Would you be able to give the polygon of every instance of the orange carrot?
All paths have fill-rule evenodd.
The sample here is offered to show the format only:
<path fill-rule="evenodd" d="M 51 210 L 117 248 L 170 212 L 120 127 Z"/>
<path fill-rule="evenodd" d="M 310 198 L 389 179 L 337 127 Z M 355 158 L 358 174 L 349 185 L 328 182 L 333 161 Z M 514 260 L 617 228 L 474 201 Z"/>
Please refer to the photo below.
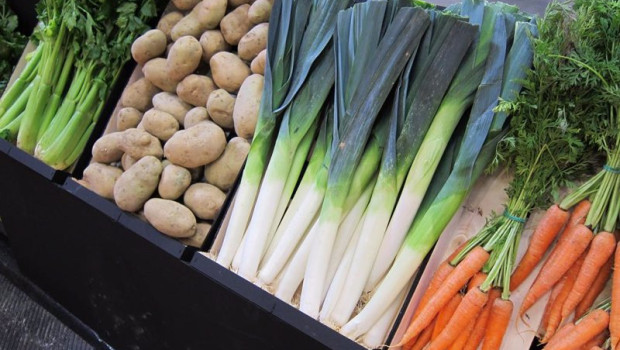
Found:
<path fill-rule="evenodd" d="M 600 309 L 596 309 L 591 312 L 575 325 L 572 331 L 560 337 L 558 336 L 554 337 L 554 341 L 549 343 L 544 349 L 547 350 L 567 350 L 578 349 L 607 328 L 609 324 L 610 315 L 605 311 Z"/>
<path fill-rule="evenodd" d="M 458 338 L 462 331 L 466 328 L 468 324 L 474 322 L 474 318 L 478 315 L 488 300 L 488 293 L 481 291 L 480 288 L 473 288 L 472 290 L 468 291 L 460 304 L 439 336 L 431 341 L 430 346 L 428 350 L 442 350 L 446 349 Z"/>
<path fill-rule="evenodd" d="M 586 249 L 593 237 L 592 232 L 589 228 L 583 225 L 577 225 L 568 228 L 566 234 L 567 238 L 556 245 L 557 254 L 547 260 L 527 294 L 520 309 L 519 315 L 521 316 L 543 295 L 553 287 Z"/>
<path fill-rule="evenodd" d="M 620 340 L 620 243 L 618 243 L 615 252 L 613 269 L 611 303 L 611 321 L 609 329 L 610 330 L 611 344 L 612 350 L 616 349 Z"/>
<path fill-rule="evenodd" d="M 575 206 L 571 214 L 568 224 L 573 226 L 580 224 L 584 224 L 587 216 L 591 207 L 591 203 L 588 199 L 584 199 Z"/>
<path fill-rule="evenodd" d="M 548 342 L 550 338 L 554 335 L 562 321 L 561 310 L 577 278 L 578 273 L 584 261 L 586 254 L 584 253 L 569 269 L 562 279 L 562 289 L 556 297 L 551 308 L 548 323 L 545 329 L 545 335 L 541 342 L 544 343 Z"/>
<path fill-rule="evenodd" d="M 474 275 L 469 282 L 467 287 L 468 291 L 474 288 L 478 287 L 483 283 L 487 276 L 488 275 L 481 271 Z"/>
<path fill-rule="evenodd" d="M 595 235 L 591 242 L 590 247 L 573 286 L 571 291 L 563 305 L 561 314 L 563 319 L 570 315 L 592 286 L 592 284 L 596 278 L 598 273 L 611 256 L 613 255 L 616 244 L 615 237 L 613 233 L 603 231 Z"/>
<path fill-rule="evenodd" d="M 552 345 L 550 344 L 555 343 L 560 339 L 561 339 L 574 330 L 575 326 L 576 325 L 572 322 L 568 322 L 570 323 L 567 323 L 559 329 L 553 337 L 549 340 L 549 344 L 546 345 Z"/>
<path fill-rule="evenodd" d="M 497 298 L 494 302 L 489 319 L 487 323 L 487 327 L 482 347 L 482 350 L 496 350 L 500 349 L 507 328 L 510 321 L 513 309 L 513 305 L 512 301 L 501 298 Z"/>
<path fill-rule="evenodd" d="M 544 336 L 545 331 L 548 327 L 549 319 L 552 307 L 555 300 L 563 288 L 566 280 L 565 278 L 562 278 L 553 288 L 551 292 L 550 298 L 549 298 L 544 311 L 540 326 L 540 331 Z"/>
<path fill-rule="evenodd" d="M 555 238 L 561 231 L 568 221 L 569 217 L 569 213 L 555 204 L 549 208 L 541 219 L 530 239 L 527 251 L 512 274 L 511 279 L 510 289 L 514 290 L 525 280 L 540 261 Z"/>
<path fill-rule="evenodd" d="M 445 306 L 450 300 L 465 284 L 470 278 L 482 268 L 488 259 L 489 255 L 483 248 L 478 246 L 471 250 L 447 277 L 435 293 L 431 297 L 427 304 L 420 312 L 417 317 L 413 319 L 406 332 L 400 344 L 404 343 L 416 336 L 426 327 L 437 314 L 441 308 Z"/>
<path fill-rule="evenodd" d="M 417 307 L 415 312 L 413 318 L 416 318 L 431 298 L 436 292 L 445 280 L 448 275 L 454 270 L 453 266 L 449 264 L 449 259 L 440 264 L 434 274 L 432 279 L 429 284 Z"/>
<path fill-rule="evenodd" d="M 458 337 L 454 342 L 450 348 L 450 350 L 463 350 L 474 329 L 475 322 L 469 322 L 466 326 L 466 328 L 462 331 Z"/>
<path fill-rule="evenodd" d="M 590 350 L 603 350 L 602 348 L 598 346 L 593 346 L 595 347 L 590 348 Z"/>
<path fill-rule="evenodd" d="M 418 339 L 413 339 L 404 346 L 402 350 L 421 350 L 428 344 L 431 339 L 432 333 L 436 320 L 436 318 L 417 338 Z"/>
<path fill-rule="evenodd" d="M 575 318 L 579 318 L 584 315 L 593 304 L 600 294 L 604 289 L 608 281 L 611 274 L 613 263 L 613 256 L 607 260 L 605 265 L 601 268 L 595 280 L 588 289 L 587 293 L 581 301 L 577 306 L 575 310 Z"/>
<path fill-rule="evenodd" d="M 599 347 L 603 345 L 608 336 L 606 331 L 603 331 L 589 341 L 580 348 L 580 350 L 589 350 L 593 348 L 594 347 Z"/>
<path fill-rule="evenodd" d="M 431 340 L 432 341 L 437 338 L 437 337 L 443 330 L 450 320 L 459 305 L 463 299 L 462 295 L 458 292 L 441 311 L 437 314 L 435 325 L 432 333 Z"/>
<path fill-rule="evenodd" d="M 464 347 L 463 350 L 477 350 L 484 337 L 489 318 L 495 299 L 500 297 L 501 292 L 498 288 L 494 288 L 489 291 L 489 299 L 487 303 L 482 311 L 479 315 L 475 322 L 474 329 L 471 334 Z"/>

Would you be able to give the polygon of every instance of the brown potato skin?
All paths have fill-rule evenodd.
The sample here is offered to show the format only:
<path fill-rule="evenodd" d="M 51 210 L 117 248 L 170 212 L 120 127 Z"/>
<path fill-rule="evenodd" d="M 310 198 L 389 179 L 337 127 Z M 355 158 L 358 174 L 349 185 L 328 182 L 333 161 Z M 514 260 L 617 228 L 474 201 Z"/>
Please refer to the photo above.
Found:
<path fill-rule="evenodd" d="M 179 82 L 178 80 L 173 79 L 168 72 L 167 60 L 163 58 L 154 58 L 149 61 L 143 66 L 142 71 L 146 79 L 151 83 L 158 88 L 157 92 L 151 96 L 151 100 L 155 94 L 160 92 L 159 90 L 172 93 L 176 92 L 176 88 Z"/>
<path fill-rule="evenodd" d="M 161 144 L 158 138 L 143 130 L 135 128 L 125 130 L 122 134 L 122 140 L 120 148 L 128 155 L 137 160 L 147 156 L 152 156 L 158 159 L 161 159 L 163 155 Z"/>
<path fill-rule="evenodd" d="M 234 137 L 229 142 L 223 154 L 215 161 L 205 166 L 205 178 L 207 182 L 218 187 L 223 191 L 227 191 L 231 189 L 244 163 L 250 148 L 250 144 L 247 140 L 240 137 Z"/>
<path fill-rule="evenodd" d="M 187 113 L 185 117 L 184 124 L 185 128 L 190 128 L 202 122 L 209 121 L 209 118 L 207 110 L 205 107 L 195 107 Z"/>
<path fill-rule="evenodd" d="M 195 106 L 205 106 L 209 96 L 216 88 L 216 87 L 211 78 L 207 76 L 196 74 L 191 74 L 184 78 L 178 85 L 176 91 L 179 98 L 185 102 Z"/>
<path fill-rule="evenodd" d="M 211 93 L 207 102 L 207 110 L 212 120 L 217 124 L 223 128 L 230 129 L 234 128 L 233 112 L 236 99 L 236 96 L 232 95 L 223 89 L 218 89 Z"/>
<path fill-rule="evenodd" d="M 185 168 L 172 164 L 164 167 L 158 187 L 158 192 L 161 198 L 175 200 L 181 197 L 185 191 L 190 185 L 192 180 L 190 172 Z"/>
<path fill-rule="evenodd" d="M 243 36 L 239 42 L 238 47 L 238 54 L 240 58 L 246 61 L 251 61 L 263 50 L 267 48 L 267 42 L 269 23 L 260 23 L 252 28 L 248 33 Z"/>
<path fill-rule="evenodd" d="M 158 198 L 152 198 L 147 201 L 144 206 L 144 214 L 148 222 L 159 231 L 169 236 L 177 238 L 184 238 L 193 236 L 196 232 L 196 218 L 188 208 L 177 202 L 170 200 Z"/>
<path fill-rule="evenodd" d="M 235 103 L 233 114 L 234 124 L 237 135 L 246 139 L 251 139 L 254 134 L 258 118 L 263 88 L 264 80 L 263 76 L 258 74 L 253 74 L 245 80 L 240 90 Z"/>
<path fill-rule="evenodd" d="M 266 59 L 267 49 L 263 50 L 252 60 L 251 65 L 251 71 L 255 74 L 259 74 L 264 75 L 265 67 L 266 63 Z"/>
<path fill-rule="evenodd" d="M 116 117 L 116 127 L 117 131 L 123 131 L 130 128 L 135 128 L 139 124 L 143 117 L 143 113 L 136 109 L 132 107 L 126 107 L 121 109 L 120 109 Z"/>
<path fill-rule="evenodd" d="M 162 31 L 158 29 L 152 29 L 136 39 L 131 47 L 131 53 L 133 58 L 138 64 L 143 65 L 153 58 L 158 57 L 166 52 L 167 42 L 166 34 Z"/>
<path fill-rule="evenodd" d="M 121 105 L 124 107 L 132 107 L 142 112 L 147 110 L 152 107 L 152 97 L 156 94 L 160 92 L 160 89 L 145 78 L 141 78 L 126 87 L 121 97 Z"/>
<path fill-rule="evenodd" d="M 208 30 L 203 33 L 200 38 L 200 43 L 202 47 L 203 51 L 203 61 L 208 63 L 213 55 L 219 52 L 223 51 L 227 51 L 231 50 L 231 46 L 227 43 L 222 34 L 220 30 Z"/>
<path fill-rule="evenodd" d="M 90 163 L 83 173 L 83 181 L 85 186 L 104 198 L 110 199 L 114 199 L 114 187 L 117 180 L 123 172 L 123 170 L 116 167 L 98 163 Z"/>
<path fill-rule="evenodd" d="M 125 211 L 132 212 L 136 212 L 140 210 L 144 204 L 151 196 L 157 188 L 162 170 L 161 162 L 157 158 L 150 156 L 146 156 L 138 161 L 130 168 L 121 175 L 117 180 L 114 187 L 114 199 L 118 207 Z"/>
<path fill-rule="evenodd" d="M 167 141 L 175 133 L 179 130 L 179 124 L 175 117 L 166 112 L 160 111 L 156 109 L 151 109 L 145 113 L 142 122 L 145 131 L 163 141 Z"/>
<path fill-rule="evenodd" d="M 251 6 L 248 12 L 248 18 L 253 24 L 257 24 L 269 21 L 270 16 L 272 7 L 272 3 L 267 0 L 256 0 Z"/>
<path fill-rule="evenodd" d="M 237 46 L 240 40 L 253 26 L 248 19 L 248 12 L 250 8 L 250 4 L 244 4 L 239 6 L 225 16 L 220 23 L 220 29 L 223 36 L 227 43 L 233 46 Z"/>
<path fill-rule="evenodd" d="M 171 0 L 171 1 L 175 7 L 181 10 L 190 10 L 197 5 L 200 1 L 201 0 Z"/>
<path fill-rule="evenodd" d="M 216 28 L 219 24 L 221 20 L 225 15 L 228 1 L 226 0 L 203 0 L 194 7 L 191 12 L 177 23 L 171 30 L 171 38 L 175 41 L 181 37 L 189 35 L 198 38 L 207 30 Z"/>
<path fill-rule="evenodd" d="M 183 101 L 175 94 L 166 92 L 163 92 L 158 94 L 153 97 L 153 105 L 155 109 L 166 112 L 170 114 L 176 118 L 179 124 L 183 125 L 184 120 L 185 116 L 190 109 L 192 109 L 191 105 Z"/>
<path fill-rule="evenodd" d="M 109 164 L 120 160 L 124 152 L 121 147 L 123 136 L 123 132 L 114 132 L 101 136 L 94 144 L 92 150 L 92 161 L 100 163 Z"/>
<path fill-rule="evenodd" d="M 168 74 L 172 80 L 180 81 L 195 71 L 198 67 L 201 61 L 202 55 L 202 47 L 197 39 L 191 36 L 183 36 L 175 41 L 168 54 L 166 65 Z"/>
<path fill-rule="evenodd" d="M 157 29 L 161 30 L 166 36 L 168 42 L 172 41 L 171 35 L 171 31 L 174 26 L 184 17 L 183 13 L 178 11 L 173 11 L 164 15 L 160 20 L 157 26 Z"/>
<path fill-rule="evenodd" d="M 215 219 L 225 200 L 226 196 L 223 192 L 216 187 L 212 185 L 204 183 L 197 183 L 190 186 L 185 193 L 183 199 L 184 204 L 199 218 L 205 220 Z"/>
<path fill-rule="evenodd" d="M 210 60 L 210 66 L 214 82 L 219 87 L 231 93 L 237 92 L 243 82 L 251 73 L 250 69 L 237 55 L 227 52 L 218 52 Z"/>
<path fill-rule="evenodd" d="M 188 168 L 196 168 L 215 161 L 224 151 L 226 144 L 226 137 L 224 132 L 220 127 L 213 123 L 207 122 L 203 122 L 174 134 L 166 143 L 164 147 L 164 153 L 166 158 L 174 164 Z"/>

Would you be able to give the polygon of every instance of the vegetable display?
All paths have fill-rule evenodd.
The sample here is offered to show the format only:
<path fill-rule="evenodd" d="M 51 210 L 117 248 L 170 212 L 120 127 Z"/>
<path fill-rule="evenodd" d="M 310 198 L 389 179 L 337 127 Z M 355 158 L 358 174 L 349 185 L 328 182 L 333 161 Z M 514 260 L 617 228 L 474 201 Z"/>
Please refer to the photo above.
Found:
<path fill-rule="evenodd" d="M 94 143 L 92 163 L 85 169 L 82 183 L 103 197 L 113 200 L 121 209 L 131 212 L 143 212 L 145 219 L 161 232 L 197 247 L 202 245 L 207 232 L 220 211 L 248 154 L 256 126 L 265 80 L 262 74 L 251 71 L 250 63 L 266 49 L 266 35 L 271 3 L 260 3 L 260 15 L 250 18 L 249 11 L 254 5 L 243 4 L 235 8 L 228 8 L 225 0 L 204 0 L 191 2 L 174 1 L 160 20 L 157 28 L 146 31 L 131 44 L 131 54 L 140 67 L 126 88 L 105 134 Z M 245 45 L 245 56 L 239 57 L 241 42 Z"/>
<path fill-rule="evenodd" d="M 26 66 L 10 89 L 5 93 L 0 102 L 0 136 L 16 143 L 18 147 L 31 154 L 56 169 L 65 169 L 72 165 L 81 153 L 100 115 L 111 86 L 115 81 L 124 63 L 129 60 L 130 43 L 147 28 L 145 22 L 157 14 L 158 3 L 152 0 L 136 1 L 110 1 L 103 3 L 88 1 L 60 1 L 50 0 L 40 2 L 37 7 L 40 23 L 33 36 L 37 46 L 34 52 L 30 54 Z"/>
<path fill-rule="evenodd" d="M 6 3 L 6 1 L 1 1 L 0 4 L 0 86 L 0 96 L 2 95 L 9 81 L 12 72 L 15 65 L 18 61 L 27 41 L 27 38 L 17 30 L 18 24 L 18 18 L 10 9 Z"/>

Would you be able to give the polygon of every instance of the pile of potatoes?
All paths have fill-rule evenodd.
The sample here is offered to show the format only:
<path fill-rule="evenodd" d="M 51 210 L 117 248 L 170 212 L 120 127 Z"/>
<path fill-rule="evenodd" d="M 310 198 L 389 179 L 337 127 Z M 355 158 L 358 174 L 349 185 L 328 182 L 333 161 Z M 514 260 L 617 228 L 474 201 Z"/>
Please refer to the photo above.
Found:
<path fill-rule="evenodd" d="M 143 75 L 126 87 L 109 131 L 96 142 L 92 150 L 92 162 L 85 170 L 81 183 L 103 197 L 113 200 L 122 210 L 139 213 L 162 233 L 182 239 L 186 244 L 200 246 L 210 228 L 209 222 L 215 219 L 247 156 L 256 125 L 263 87 L 269 19 L 273 0 L 172 0 L 169 11 L 162 17 L 156 29 L 146 32 L 133 43 L 131 52 Z"/>

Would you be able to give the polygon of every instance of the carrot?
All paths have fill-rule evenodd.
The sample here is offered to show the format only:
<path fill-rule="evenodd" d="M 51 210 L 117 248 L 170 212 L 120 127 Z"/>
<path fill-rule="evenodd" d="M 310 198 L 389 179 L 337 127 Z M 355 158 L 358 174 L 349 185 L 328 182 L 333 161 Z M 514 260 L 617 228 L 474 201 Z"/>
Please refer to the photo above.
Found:
<path fill-rule="evenodd" d="M 616 240 L 613 233 L 603 231 L 595 235 L 591 242 L 590 247 L 573 286 L 571 291 L 563 305 L 561 314 L 563 319 L 570 315 L 592 286 L 593 283 L 596 278 L 599 271 L 613 254 L 616 244 Z"/>
<path fill-rule="evenodd" d="M 553 337 L 558 341 L 551 342 L 543 349 L 548 350 L 565 350 L 578 349 L 607 328 L 609 324 L 610 316 L 606 311 L 599 309 L 595 309 L 578 322 L 574 327 L 572 331 L 560 337 L 559 336 Z"/>
<path fill-rule="evenodd" d="M 595 347 L 590 348 L 590 350 L 603 350 L 602 348 L 598 346 L 593 346 Z"/>
<path fill-rule="evenodd" d="M 607 332 L 603 331 L 589 341 L 580 348 L 580 350 L 589 350 L 594 347 L 601 347 L 607 338 Z"/>
<path fill-rule="evenodd" d="M 587 216 L 591 207 L 591 203 L 588 199 L 584 199 L 575 206 L 569 220 L 568 224 L 572 226 L 582 224 L 584 224 Z"/>
<path fill-rule="evenodd" d="M 610 330 L 611 344 L 612 350 L 614 350 L 618 347 L 618 343 L 620 339 L 620 243 L 618 243 L 616 249 L 614 259 L 612 283 L 611 310 L 611 321 L 609 329 Z"/>
<path fill-rule="evenodd" d="M 450 320 L 459 305 L 463 299 L 462 295 L 458 292 L 441 311 L 437 314 L 435 325 L 432 333 L 431 340 L 432 341 L 437 338 L 437 337 L 443 330 Z"/>
<path fill-rule="evenodd" d="M 556 247 L 557 254 L 547 260 L 527 294 L 520 309 L 519 315 L 521 316 L 543 295 L 553 287 L 586 249 L 592 239 L 592 231 L 587 227 L 583 225 L 577 225 L 568 228 L 566 239 L 558 243 Z"/>
<path fill-rule="evenodd" d="M 466 327 L 460 334 L 458 337 L 454 342 L 450 348 L 450 350 L 463 350 L 474 329 L 475 322 L 469 322 Z"/>
<path fill-rule="evenodd" d="M 593 304 L 600 294 L 604 289 L 611 274 L 613 262 L 613 256 L 607 260 L 605 265 L 601 268 L 595 280 L 588 289 L 587 293 L 577 306 L 575 310 L 575 318 L 579 318 L 584 315 Z"/>
<path fill-rule="evenodd" d="M 562 288 L 554 300 L 553 304 L 551 307 L 548 323 L 545 331 L 545 335 L 541 342 L 544 343 L 548 342 L 550 338 L 554 335 L 562 321 L 562 315 L 561 317 L 562 308 L 577 278 L 578 273 L 582 265 L 585 258 L 585 254 L 581 254 L 583 255 L 574 263 L 563 277 L 560 283 L 562 283 Z"/>
<path fill-rule="evenodd" d="M 431 298 L 436 292 L 445 280 L 448 275 L 454 270 L 453 266 L 449 264 L 449 259 L 440 264 L 433 276 L 433 277 L 428 286 L 426 291 L 422 297 L 414 314 L 413 318 L 416 318 Z"/>
<path fill-rule="evenodd" d="M 560 328 L 554 336 L 550 339 L 548 344 L 547 345 L 547 346 L 552 345 L 552 344 L 557 342 L 568 334 L 572 333 L 575 327 L 575 325 L 573 322 L 569 322 Z"/>
<path fill-rule="evenodd" d="M 550 245 L 569 220 L 569 213 L 560 208 L 556 203 L 549 208 L 541 219 L 530 239 L 527 251 L 512 274 L 510 288 L 512 290 L 516 289 L 529 275 L 543 257 Z"/>
<path fill-rule="evenodd" d="M 487 324 L 487 327 L 482 347 L 482 350 L 496 350 L 500 349 L 507 328 L 510 321 L 513 309 L 513 305 L 512 301 L 501 298 L 497 298 L 494 302 Z"/>
<path fill-rule="evenodd" d="M 446 305 L 449 301 L 465 284 L 470 278 L 482 268 L 488 259 L 489 255 L 483 248 L 478 246 L 471 250 L 447 277 L 428 302 L 421 310 L 417 317 L 413 319 L 400 343 L 404 343 L 416 336 L 426 327 L 437 314 L 442 307 Z"/>
<path fill-rule="evenodd" d="M 489 299 L 487 303 L 482 311 L 477 318 L 472 332 L 463 349 L 464 350 L 477 350 L 484 337 L 490 314 L 493 306 L 494 300 L 500 296 L 501 292 L 498 288 L 494 288 L 489 291 Z"/>
<path fill-rule="evenodd" d="M 418 339 L 413 339 L 404 346 L 402 350 L 421 350 L 428 344 L 431 339 L 432 333 L 436 320 L 436 318 L 417 338 Z"/>
<path fill-rule="evenodd" d="M 467 293 L 450 319 L 448 323 L 438 337 L 431 341 L 430 346 L 428 350 L 442 350 L 446 349 L 458 338 L 462 331 L 466 328 L 468 324 L 473 322 L 475 317 L 478 315 L 488 300 L 488 293 L 481 291 L 480 288 L 474 288 Z"/>
<path fill-rule="evenodd" d="M 471 279 L 468 284 L 468 291 L 481 285 L 487 277 L 487 273 L 486 275 L 485 273 L 480 271 L 481 272 L 476 273 Z"/>
<path fill-rule="evenodd" d="M 553 287 L 552 291 L 545 308 L 539 329 L 543 335 L 548 327 L 549 319 L 550 315 L 553 304 L 558 295 L 562 290 L 566 280 L 567 279 L 563 278 Z"/>

